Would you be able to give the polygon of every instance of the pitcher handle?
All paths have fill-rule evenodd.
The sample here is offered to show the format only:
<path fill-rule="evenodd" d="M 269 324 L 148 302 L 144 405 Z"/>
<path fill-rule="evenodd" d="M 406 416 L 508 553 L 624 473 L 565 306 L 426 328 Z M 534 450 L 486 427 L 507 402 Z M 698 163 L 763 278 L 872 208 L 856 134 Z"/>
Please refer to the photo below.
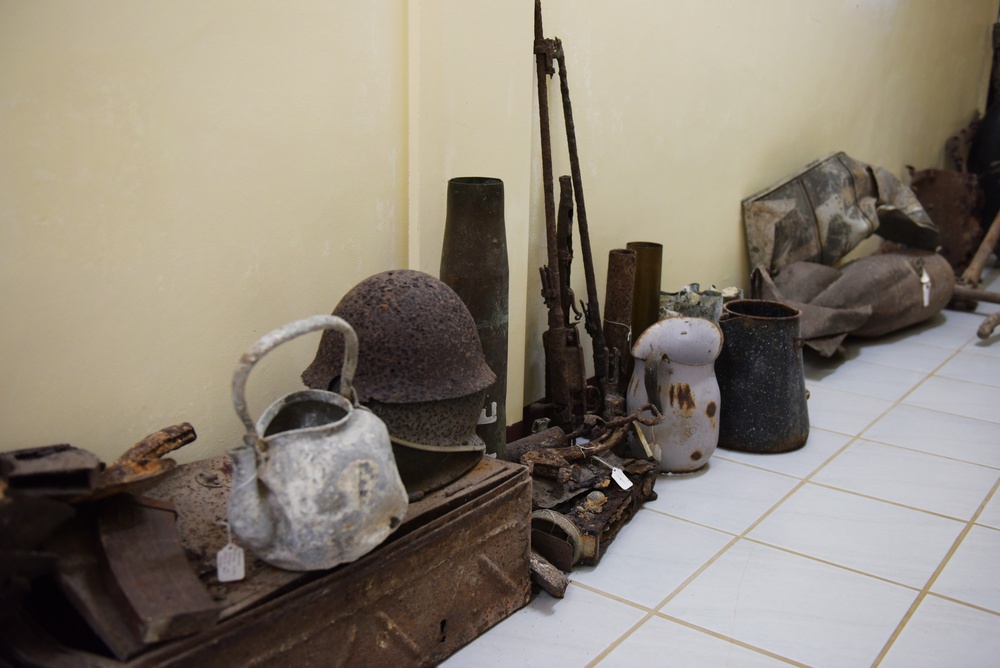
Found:
<path fill-rule="evenodd" d="M 658 379 L 660 366 L 665 359 L 668 359 L 666 353 L 654 353 L 645 361 L 644 376 L 644 383 L 647 395 L 647 402 L 651 404 L 662 414 L 663 412 L 659 395 L 659 383 Z"/>
<path fill-rule="evenodd" d="M 242 355 L 234 373 L 232 384 L 232 397 L 234 408 L 247 430 L 245 441 L 259 445 L 254 421 L 250 417 L 245 398 L 245 391 L 248 375 L 256 363 L 266 354 L 281 344 L 313 331 L 331 329 L 338 331 L 343 335 L 345 346 L 344 362 L 341 373 L 340 394 L 353 404 L 357 405 L 357 399 L 353 384 L 358 355 L 358 340 L 356 332 L 348 322 L 334 315 L 317 315 L 287 324 L 263 336 Z"/>

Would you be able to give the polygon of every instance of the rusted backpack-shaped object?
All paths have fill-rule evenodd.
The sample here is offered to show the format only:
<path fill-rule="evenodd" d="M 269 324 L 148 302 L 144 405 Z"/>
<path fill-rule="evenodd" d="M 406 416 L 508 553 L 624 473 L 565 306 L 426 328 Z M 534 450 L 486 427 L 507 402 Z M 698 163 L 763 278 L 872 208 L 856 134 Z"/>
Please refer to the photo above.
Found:
<path fill-rule="evenodd" d="M 245 353 L 235 371 L 232 386 L 234 408 L 247 429 L 243 445 L 228 452 L 234 463 L 233 485 L 229 503 L 229 523 L 238 540 L 268 564 L 291 570 L 321 570 L 356 560 L 380 544 L 402 521 L 409 501 L 395 464 L 386 427 L 374 413 L 357 404 L 352 382 L 357 362 L 358 340 L 353 328 L 340 317 L 321 315 L 293 322 L 264 336 Z M 345 347 L 340 393 L 313 389 L 295 392 L 275 401 L 254 424 L 246 407 L 245 388 L 250 369 L 269 351 L 284 342 L 321 328 L 341 332 Z"/>

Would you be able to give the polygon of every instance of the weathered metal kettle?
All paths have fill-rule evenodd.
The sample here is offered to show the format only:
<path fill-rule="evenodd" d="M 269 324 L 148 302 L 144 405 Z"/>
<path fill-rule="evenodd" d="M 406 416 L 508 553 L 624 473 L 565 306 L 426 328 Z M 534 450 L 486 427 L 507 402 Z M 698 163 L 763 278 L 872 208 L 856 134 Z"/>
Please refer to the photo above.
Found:
<path fill-rule="evenodd" d="M 247 429 L 243 445 L 228 452 L 234 464 L 233 485 L 229 501 L 229 522 L 235 536 L 261 559 L 274 566 L 291 570 L 321 570 L 358 559 L 381 543 L 401 522 L 409 503 L 393 457 L 387 428 L 377 416 L 357 403 L 352 384 L 358 357 L 358 339 L 352 327 L 340 317 L 321 315 L 295 321 L 264 336 L 243 355 L 232 378 L 233 407 Z M 304 334 L 321 329 L 335 329 L 343 335 L 345 352 L 339 393 L 314 389 L 295 392 L 276 400 L 254 424 L 246 408 L 245 387 L 250 370 L 270 349 Z"/>
<path fill-rule="evenodd" d="M 720 352 L 723 342 L 722 332 L 712 321 L 701 318 L 677 316 L 658 321 L 646 329 L 634 344 L 632 352 L 635 364 L 626 399 L 628 412 L 633 412 L 647 402 L 654 404 L 663 415 L 663 421 L 652 427 L 640 426 L 662 471 L 669 473 L 689 473 L 703 468 L 717 447 L 719 431 L 720 390 L 714 371 L 714 363 Z"/>

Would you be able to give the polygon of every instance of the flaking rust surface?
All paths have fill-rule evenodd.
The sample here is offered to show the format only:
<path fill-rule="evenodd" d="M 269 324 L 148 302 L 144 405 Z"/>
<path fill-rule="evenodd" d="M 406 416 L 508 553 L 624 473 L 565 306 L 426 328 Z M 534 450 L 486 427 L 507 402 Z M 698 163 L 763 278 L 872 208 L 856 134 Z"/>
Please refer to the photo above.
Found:
<path fill-rule="evenodd" d="M 245 555 L 245 579 L 237 582 L 219 583 L 216 572 L 216 554 L 229 542 L 226 526 L 220 523 L 227 520 L 229 494 L 232 478 L 232 463 L 226 455 L 202 460 L 174 469 L 141 489 L 141 494 L 172 503 L 177 511 L 178 532 L 192 567 L 213 598 L 224 606 L 220 619 L 224 619 L 282 591 L 290 584 L 306 578 L 308 574 L 281 570 L 269 567 L 246 550 Z"/>
<path fill-rule="evenodd" d="M 228 457 L 224 455 L 181 466 L 150 482 L 136 487 L 135 491 L 149 497 L 170 502 L 176 507 L 181 542 L 194 569 L 213 598 L 223 605 L 220 621 L 286 592 L 293 588 L 323 575 L 330 571 L 294 572 L 273 568 L 254 556 L 248 549 L 245 553 L 245 579 L 237 582 L 219 583 L 216 573 L 216 555 L 227 543 L 227 529 L 221 522 L 227 519 L 229 491 L 232 483 L 232 464 Z M 466 501 L 467 497 L 492 478 L 506 476 L 508 472 L 482 461 L 466 475 L 419 501 L 410 504 L 402 525 L 388 540 L 398 539 L 421 524 L 448 512 Z"/>

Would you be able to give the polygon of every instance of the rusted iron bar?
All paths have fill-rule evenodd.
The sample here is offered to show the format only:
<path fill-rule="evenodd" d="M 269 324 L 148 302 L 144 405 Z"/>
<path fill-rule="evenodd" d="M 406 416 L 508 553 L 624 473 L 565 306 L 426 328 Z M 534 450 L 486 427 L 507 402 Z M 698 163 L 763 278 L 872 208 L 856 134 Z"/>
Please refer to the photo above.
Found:
<path fill-rule="evenodd" d="M 987 317 L 980 326 L 977 331 L 977 336 L 981 339 L 986 339 L 990 337 L 997 326 L 1000 325 L 1000 312 L 996 312 Z"/>
<path fill-rule="evenodd" d="M 533 548 L 530 552 L 530 569 L 532 578 L 541 588 L 554 597 L 563 599 L 569 581 L 565 574 L 537 552 Z"/>
<path fill-rule="evenodd" d="M 552 427 L 545 430 L 508 443 L 505 452 L 505 459 L 514 462 L 520 462 L 520 457 L 532 450 L 544 448 L 561 447 L 569 441 L 565 431 L 559 427 Z"/>
<path fill-rule="evenodd" d="M 565 127 L 567 138 L 574 195 L 577 209 L 577 218 L 580 237 L 580 246 L 583 258 L 587 291 L 587 302 L 584 306 L 585 328 L 592 338 L 593 346 L 594 373 L 599 392 L 599 404 L 593 412 L 600 413 L 603 409 L 603 403 L 607 391 L 606 382 L 608 371 L 608 351 L 602 327 L 601 315 L 589 235 L 589 228 L 586 210 L 580 165 L 568 83 L 568 75 L 564 53 L 561 41 L 556 37 L 553 41 L 556 61 L 559 67 L 559 75 Z M 540 0 L 538 5 L 540 14 Z"/>
<path fill-rule="evenodd" d="M 541 142 L 547 253 L 547 266 L 540 268 L 542 287 L 542 295 L 548 310 L 548 328 L 543 337 L 546 360 L 546 394 L 552 405 L 552 417 L 557 425 L 573 429 L 575 421 L 572 410 L 569 387 L 565 373 L 569 348 L 572 344 L 570 331 L 565 325 L 565 318 L 561 304 L 559 266 L 549 119 L 547 77 L 554 73 L 551 49 L 543 35 L 541 7 L 540 0 L 535 1 L 534 50 L 536 61 L 537 88 Z"/>
<path fill-rule="evenodd" d="M 982 301 L 992 303 L 1000 303 L 1000 292 L 995 292 L 956 285 L 953 292 L 953 299 L 967 301 Z"/>

